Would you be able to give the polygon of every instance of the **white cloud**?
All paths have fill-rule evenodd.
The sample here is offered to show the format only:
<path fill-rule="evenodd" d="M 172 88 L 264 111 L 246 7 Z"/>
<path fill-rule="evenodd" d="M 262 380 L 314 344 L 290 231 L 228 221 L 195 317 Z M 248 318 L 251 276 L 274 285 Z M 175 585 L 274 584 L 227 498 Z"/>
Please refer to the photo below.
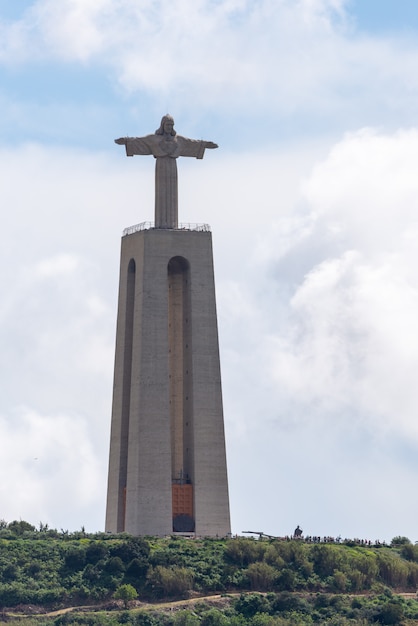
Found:
<path fill-rule="evenodd" d="M 367 249 L 371 253 L 379 248 L 386 252 L 403 244 L 403 238 L 412 236 L 418 223 L 415 166 L 418 156 L 418 133 L 417 129 L 403 130 L 389 135 L 366 129 L 349 135 L 334 147 L 327 160 L 317 166 L 311 179 L 306 185 L 306 195 L 314 213 L 319 219 L 326 216 L 328 226 L 346 240 L 346 245 L 350 246 L 350 241 Z"/>
<path fill-rule="evenodd" d="M 317 404 L 316 414 L 333 419 L 332 414 L 350 411 L 350 419 L 363 420 L 367 428 L 378 431 L 382 430 L 418 438 L 414 376 L 418 363 L 418 333 L 415 326 L 418 313 L 418 282 L 416 242 L 416 218 L 418 207 L 418 189 L 414 165 L 418 149 L 418 133 L 412 129 L 389 136 L 367 131 L 348 136 L 332 149 L 328 158 L 316 167 L 304 187 L 305 205 L 311 213 L 311 229 L 302 240 L 296 240 L 292 258 L 303 255 L 310 247 L 316 251 L 322 245 L 321 253 L 307 272 L 297 277 L 288 300 L 289 310 L 288 323 L 281 329 L 270 327 L 272 335 L 272 358 L 276 381 L 302 405 Z M 280 269 L 281 260 L 273 250 L 272 256 Z M 302 233 L 307 216 L 301 215 Z M 286 279 L 279 270 L 279 283 Z M 285 221 L 282 229 L 287 232 L 289 224 Z"/>
<path fill-rule="evenodd" d="M 35 275 L 44 278 L 56 277 L 62 275 L 73 273 L 77 268 L 78 264 L 78 259 L 71 255 L 67 254 L 62 254 L 51 258 L 42 260 L 35 266 Z"/>
<path fill-rule="evenodd" d="M 184 110 L 221 108 L 249 112 L 257 108 L 270 115 L 281 113 L 293 117 L 297 111 L 329 118 L 330 113 L 336 111 L 351 124 L 368 117 L 367 112 L 380 116 L 390 111 L 414 111 L 418 82 L 415 70 L 418 52 L 413 42 L 409 47 L 394 40 L 358 39 L 348 26 L 348 2 L 341 0 L 259 1 L 165 0 L 138 3 L 132 0 L 83 0 L 37 0 L 19 21 L 0 25 L 0 58 L 5 65 L 42 61 L 102 66 L 111 71 L 115 85 L 120 84 L 129 95 L 143 91 Z"/>
<path fill-rule="evenodd" d="M 25 519 L 37 525 L 41 521 L 48 524 L 52 527 L 76 529 L 81 527 L 83 516 L 87 519 L 86 526 L 92 521 L 91 507 L 98 508 L 93 524 L 88 530 L 95 531 L 103 516 L 104 485 L 103 472 L 89 438 L 85 420 L 79 416 L 58 414 L 42 415 L 34 410 L 22 407 L 16 410 L 10 418 L 0 417 L 0 435 L 2 442 L 8 442 L 3 447 L 0 463 L 0 471 L 3 477 L 0 489 L 2 505 L 2 517 L 9 521 L 16 519 Z"/>

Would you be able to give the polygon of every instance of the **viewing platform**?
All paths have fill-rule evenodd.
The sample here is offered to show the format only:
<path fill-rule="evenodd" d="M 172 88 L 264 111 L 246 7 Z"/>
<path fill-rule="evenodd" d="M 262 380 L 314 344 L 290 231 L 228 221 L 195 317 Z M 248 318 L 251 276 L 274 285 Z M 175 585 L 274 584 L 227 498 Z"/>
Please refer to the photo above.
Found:
<path fill-rule="evenodd" d="M 158 230 L 188 231 L 209 232 L 211 231 L 209 224 L 185 223 L 181 223 L 175 228 L 158 228 Z M 138 224 L 128 227 L 123 230 L 122 237 L 133 234 L 140 231 L 155 229 L 155 225 L 154 222 L 143 222 Z"/>

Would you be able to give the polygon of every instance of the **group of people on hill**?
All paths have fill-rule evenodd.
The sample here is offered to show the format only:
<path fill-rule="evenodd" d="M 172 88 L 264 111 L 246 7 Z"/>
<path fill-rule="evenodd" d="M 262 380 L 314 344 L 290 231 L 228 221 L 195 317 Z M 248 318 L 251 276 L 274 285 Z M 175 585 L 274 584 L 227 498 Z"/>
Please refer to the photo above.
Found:
<path fill-rule="evenodd" d="M 367 547 L 376 546 L 378 547 L 386 545 L 385 541 L 375 540 L 373 543 L 371 540 L 359 539 L 358 538 L 352 539 L 345 538 L 344 540 L 339 536 L 335 537 L 329 536 L 311 536 L 309 535 L 305 537 L 303 535 L 303 531 L 298 525 L 295 530 L 292 537 L 286 536 L 281 538 L 288 541 L 294 539 L 302 540 L 308 543 L 350 543 L 361 546 Z"/>

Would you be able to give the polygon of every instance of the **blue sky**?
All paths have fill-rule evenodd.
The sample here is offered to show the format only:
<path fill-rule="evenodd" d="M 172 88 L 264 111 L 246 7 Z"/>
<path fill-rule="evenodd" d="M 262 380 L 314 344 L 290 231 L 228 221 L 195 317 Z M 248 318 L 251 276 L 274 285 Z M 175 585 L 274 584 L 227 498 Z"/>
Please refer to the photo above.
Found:
<path fill-rule="evenodd" d="M 357 29 L 366 33 L 385 34 L 412 34 L 418 30 L 418 6 L 411 0 L 400 0 L 396 3 L 391 0 L 352 0 L 347 5 L 348 11 L 354 22 Z"/>
<path fill-rule="evenodd" d="M 310 137 L 329 132 L 337 133 L 366 125 L 390 124 L 394 113 L 402 114 L 406 122 L 416 123 L 415 109 L 406 111 L 403 92 L 396 98 L 397 83 L 407 78 L 394 75 L 375 77 L 375 59 L 368 59 L 371 67 L 368 75 L 367 49 L 357 59 L 356 42 L 372 35 L 381 46 L 387 36 L 394 46 L 413 47 L 413 35 L 418 25 L 417 7 L 411 2 L 370 1 L 352 2 L 325 2 L 328 20 L 336 35 L 345 38 L 346 49 L 339 49 L 335 37 L 322 40 L 308 24 L 298 21 L 302 11 L 292 16 L 301 35 L 312 37 L 312 50 L 302 50 L 298 41 L 287 41 L 287 23 L 281 24 L 280 4 L 292 7 L 292 3 L 277 3 L 270 32 L 248 18 L 256 13 L 256 2 L 241 2 L 226 11 L 221 22 L 220 52 L 231 53 L 231 61 L 239 66 L 240 46 L 245 43 L 246 29 L 250 40 L 242 68 L 244 84 L 241 90 L 228 89 L 229 74 L 221 76 L 214 102 L 199 102 L 200 129 L 220 127 L 228 148 L 233 149 L 242 142 L 242 125 L 246 126 L 246 135 L 263 131 L 266 139 L 270 129 L 283 141 L 294 140 L 295 136 Z M 140 76 L 134 76 L 135 83 L 122 82 L 119 73 L 123 67 L 123 58 L 112 64 L 111 55 L 148 54 L 138 45 L 130 46 L 129 37 L 107 50 L 104 42 L 102 51 L 76 52 L 77 33 L 72 33 L 69 49 L 45 38 L 54 38 L 54 24 L 46 24 L 44 34 L 38 27 L 41 13 L 34 2 L 19 2 L 16 6 L 4 1 L 0 5 L 0 17 L 8 31 L 15 23 L 22 24 L 24 59 L 12 49 L 7 52 L 1 68 L 0 94 L 5 111 L 0 130 L 5 142 L 39 141 L 49 143 L 105 148 L 110 140 L 103 130 L 114 127 L 124 131 L 153 119 L 160 111 L 180 104 L 179 117 L 187 104 L 188 79 L 179 73 L 184 84 L 175 85 L 176 57 L 166 58 L 157 71 L 169 75 L 147 89 Z M 270 106 L 264 92 L 270 82 L 258 84 L 249 99 L 245 87 L 245 64 L 255 71 L 258 62 L 263 63 L 277 93 Z M 191 38 L 196 45 L 201 44 L 202 66 L 192 68 L 199 73 L 199 85 L 209 87 L 217 81 L 204 78 L 206 62 L 210 68 L 211 37 L 202 43 L 195 33 Z M 383 100 L 369 89 L 368 102 L 364 102 L 360 91 L 373 86 L 373 82 L 386 82 L 389 92 Z M 283 30 L 285 50 L 276 49 L 276 62 L 271 56 L 276 26 Z M 152 36 L 152 19 L 157 15 L 155 29 L 168 28 L 158 11 L 144 9 L 151 23 L 146 36 Z M 192 55 L 185 45 L 178 62 L 183 65 Z M 62 28 L 65 23 L 65 8 L 60 21 L 60 12 L 50 11 Z M 335 55 L 332 68 L 326 68 L 323 55 Z M 356 64 L 364 63 L 364 76 L 356 76 Z M 251 49 L 260 50 L 260 58 L 252 62 Z M 109 18 L 104 37 L 111 37 L 112 25 Z M 252 108 L 255 104 L 260 113 L 255 126 Z M 256 39 L 266 36 L 264 54 Z M 113 2 L 113 10 L 123 12 L 123 3 Z M 179 29 L 184 39 L 188 37 L 187 25 Z M 296 94 L 288 93 L 286 82 L 293 88 L 296 81 Z M 212 25 L 214 40 L 218 36 L 215 18 Z M 306 61 L 300 77 L 299 61 Z M 223 98 L 223 84 L 229 98 Z M 217 71 L 211 68 L 209 73 L 212 78 Z M 339 99 L 342 110 L 336 109 Z M 72 3 L 66 3 L 70 13 Z M 288 71 L 297 76 L 286 76 Z"/>
<path fill-rule="evenodd" d="M 307 534 L 389 539 L 400 533 L 417 541 L 415 522 L 418 506 L 412 497 L 418 475 L 418 395 L 415 378 L 418 364 L 418 219 L 418 38 L 418 7 L 413 0 L 257 0 L 36 0 L 11 3 L 0 0 L 0 185 L 2 200 L 0 283 L 4 295 L 0 308 L 1 360 L 0 436 L 6 451 L 0 460 L 2 517 L 47 523 L 59 528 L 99 530 L 103 528 L 110 421 L 120 236 L 125 226 L 153 219 L 153 159 L 126 159 L 114 137 L 153 133 L 166 111 L 173 114 L 179 134 L 218 142 L 219 150 L 207 152 L 203 161 L 180 160 L 180 221 L 211 223 L 213 234 L 233 531 L 253 529 L 284 536 L 300 524 Z"/>

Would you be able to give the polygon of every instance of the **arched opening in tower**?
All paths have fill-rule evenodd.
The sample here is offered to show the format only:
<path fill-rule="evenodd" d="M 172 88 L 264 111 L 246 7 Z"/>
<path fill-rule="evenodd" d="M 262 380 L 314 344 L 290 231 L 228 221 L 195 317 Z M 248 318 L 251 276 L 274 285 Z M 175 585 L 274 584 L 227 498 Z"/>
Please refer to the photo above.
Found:
<path fill-rule="evenodd" d="M 192 370 L 190 264 L 184 257 L 176 256 L 171 259 L 168 264 L 168 327 L 169 345 L 169 383 L 172 477 L 173 532 L 194 532 L 193 482 L 193 449 Z"/>
<path fill-rule="evenodd" d="M 128 449 L 130 405 L 132 377 L 132 353 L 135 303 L 135 289 L 136 267 L 134 259 L 131 259 L 128 265 L 127 272 L 125 320 L 125 348 L 123 366 L 123 391 L 122 395 L 123 401 L 121 416 L 121 423 L 119 475 L 119 490 L 118 505 L 117 532 L 123 532 L 125 528 L 126 495 L 127 477 Z"/>

